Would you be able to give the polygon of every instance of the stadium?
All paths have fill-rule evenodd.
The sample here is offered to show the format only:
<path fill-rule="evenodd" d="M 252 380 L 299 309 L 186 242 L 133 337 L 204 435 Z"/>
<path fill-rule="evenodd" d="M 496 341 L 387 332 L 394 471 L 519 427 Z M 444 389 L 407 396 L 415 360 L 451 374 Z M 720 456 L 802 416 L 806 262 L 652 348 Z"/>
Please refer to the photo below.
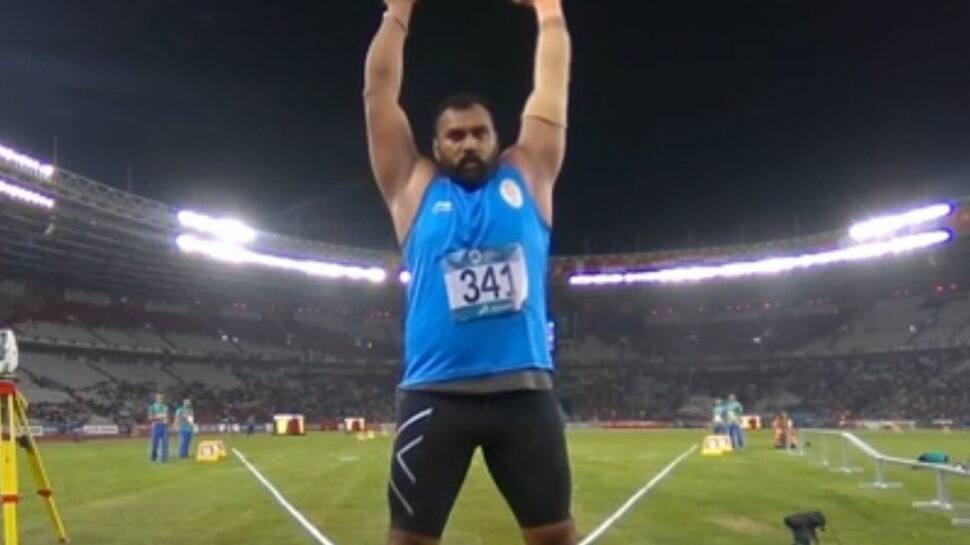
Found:
<path fill-rule="evenodd" d="M 573 513 L 582 544 L 743 545 L 790 543 L 793 531 L 782 521 L 791 514 L 821 511 L 826 515 L 820 542 L 877 545 L 970 544 L 970 197 L 961 193 L 940 195 L 889 209 L 859 209 L 853 223 L 811 234 L 751 243 L 652 251 L 553 255 L 549 261 L 547 339 L 556 363 L 555 395 L 565 422 L 573 477 Z M 71 543 L 113 544 L 347 544 L 383 542 L 387 534 L 387 468 L 394 438 L 408 284 L 413 278 L 397 251 L 346 245 L 265 230 L 217 210 L 183 208 L 99 182 L 24 147 L 0 133 L 0 328 L 12 331 L 20 353 L 16 381 Z M 444 533 L 445 544 L 520 543 L 515 521 L 478 453 Z M 152 425 L 144 411 L 157 391 L 173 402 L 191 398 L 198 441 L 221 441 L 227 456 L 208 464 L 191 457 L 153 466 L 146 457 Z M 743 403 L 748 447 L 738 453 L 711 446 L 712 406 L 730 393 Z M 55 542 L 46 513 L 21 456 L 19 530 L 23 543 Z M 945 461 L 927 461 L 927 454 L 946 453 Z"/>
<path fill-rule="evenodd" d="M 378 508 L 383 498 L 366 492 L 366 481 L 378 489 L 383 464 L 380 431 L 393 421 L 393 393 L 398 375 L 403 274 L 395 255 L 317 243 L 252 230 L 236 221 L 175 209 L 50 166 L 3 147 L 3 319 L 16 333 L 23 363 L 19 386 L 30 401 L 29 415 L 40 436 L 73 437 L 82 443 L 44 445 L 73 531 L 106 542 L 103 531 L 125 535 L 137 522 L 109 521 L 97 508 L 73 513 L 90 493 L 109 506 L 124 492 L 125 475 L 101 476 L 66 465 L 82 451 L 111 449 L 122 469 L 141 459 L 143 440 L 89 441 L 94 438 L 146 435 L 141 406 L 157 389 L 194 400 L 202 434 L 235 432 L 253 414 L 263 432 L 276 413 L 303 414 L 310 433 L 305 445 L 287 444 L 285 460 L 275 460 L 259 438 L 225 439 L 245 451 L 295 499 L 302 497 L 335 542 L 358 542 L 356 526 L 339 521 L 367 517 L 368 499 Z M 766 421 L 785 410 L 804 428 L 864 427 L 877 430 L 870 441 L 899 456 L 912 456 L 928 445 L 949 446 L 955 456 L 967 456 L 970 399 L 970 309 L 965 272 L 970 266 L 970 207 L 965 199 L 879 217 L 843 230 L 751 246 L 603 256 L 560 256 L 553 259 L 554 336 L 560 371 L 559 396 L 580 453 L 578 490 L 608 478 L 579 519 L 593 522 L 639 482 L 703 436 L 713 397 L 728 390 L 753 403 L 747 410 Z M 802 461 L 765 456 L 761 487 L 770 485 L 772 472 L 790 472 L 814 507 L 856 501 L 840 515 L 863 519 L 890 507 L 914 535 L 955 543 L 964 539 L 939 515 L 917 520 L 901 498 L 872 497 Z M 707 533 L 784 537 L 764 517 L 711 511 Z M 502 506 L 487 518 L 459 506 L 454 540 L 463 542 L 482 525 L 502 526 Z M 622 543 L 643 524 L 656 532 L 664 516 L 652 506 L 621 524 L 610 542 Z M 700 461 L 688 464 L 657 498 L 691 497 L 678 483 L 714 470 Z M 361 418 L 379 437 L 371 444 L 336 431 L 346 418 Z M 301 480 L 332 483 L 349 476 L 348 490 L 317 491 L 334 504 L 321 507 Z M 197 470 L 228 496 L 236 496 L 231 468 Z M 282 517 L 251 483 L 245 484 L 262 517 Z M 906 483 L 930 498 L 933 484 L 929 476 L 911 474 Z M 230 509 L 218 499 L 182 497 L 195 509 Z M 826 255 L 816 266 L 785 267 L 778 259 Z M 865 544 L 869 524 L 853 529 L 841 521 L 842 536 Z M 855 242 L 860 227 L 886 225 L 870 242 Z M 44 534 L 44 520 L 29 521 L 27 531 Z M 743 480 L 744 467 L 733 467 L 723 477 Z M 323 467 L 314 467 L 315 448 L 327 452 Z M 681 431 L 623 431 L 619 428 L 685 429 Z M 956 481 L 952 491 L 968 492 L 967 483 Z M 347 506 L 333 498 L 356 493 Z M 146 542 L 163 543 L 164 537 L 145 534 Z M 216 532 L 205 542 L 221 542 Z"/>

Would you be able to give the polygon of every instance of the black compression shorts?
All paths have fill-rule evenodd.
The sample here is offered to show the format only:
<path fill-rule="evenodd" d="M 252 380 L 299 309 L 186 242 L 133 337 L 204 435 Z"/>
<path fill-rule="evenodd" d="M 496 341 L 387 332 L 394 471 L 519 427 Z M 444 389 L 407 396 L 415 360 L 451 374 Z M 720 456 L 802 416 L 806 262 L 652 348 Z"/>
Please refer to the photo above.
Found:
<path fill-rule="evenodd" d="M 398 399 L 398 430 L 393 449 L 388 494 L 392 528 L 404 532 L 440 538 L 476 448 L 481 447 L 489 472 L 522 528 L 542 526 L 566 521 L 570 518 L 571 481 L 562 419 L 553 392 L 546 390 L 528 390 L 482 395 L 437 393 L 401 390 Z"/>

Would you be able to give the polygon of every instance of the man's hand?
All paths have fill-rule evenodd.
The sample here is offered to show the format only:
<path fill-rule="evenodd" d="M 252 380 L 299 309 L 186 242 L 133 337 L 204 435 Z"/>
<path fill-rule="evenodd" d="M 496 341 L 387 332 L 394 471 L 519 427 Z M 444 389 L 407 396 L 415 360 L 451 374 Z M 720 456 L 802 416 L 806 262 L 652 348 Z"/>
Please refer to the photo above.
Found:
<path fill-rule="evenodd" d="M 562 0 L 510 0 L 515 4 L 520 6 L 533 8 L 535 11 L 540 23 L 548 19 L 555 18 L 563 18 L 563 13 Z"/>
<path fill-rule="evenodd" d="M 561 6 L 561 0 L 510 0 L 514 3 L 522 6 L 531 7 L 541 8 L 557 6 Z"/>

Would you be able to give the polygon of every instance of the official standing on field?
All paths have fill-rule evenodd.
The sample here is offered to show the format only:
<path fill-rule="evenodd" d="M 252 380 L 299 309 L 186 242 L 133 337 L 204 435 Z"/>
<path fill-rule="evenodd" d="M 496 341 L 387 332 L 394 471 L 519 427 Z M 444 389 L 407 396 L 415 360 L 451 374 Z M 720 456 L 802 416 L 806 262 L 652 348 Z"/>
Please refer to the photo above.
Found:
<path fill-rule="evenodd" d="M 725 410 L 727 419 L 729 436 L 730 434 L 733 449 L 738 450 L 744 448 L 744 437 L 742 429 L 743 419 L 743 408 L 736 398 L 735 394 L 730 394 L 725 405 Z"/>
<path fill-rule="evenodd" d="M 166 462 L 168 458 L 168 437 L 169 407 L 164 401 L 164 394 L 158 392 L 155 396 L 155 401 L 148 407 L 148 418 L 150 425 L 151 448 L 150 459 L 153 462 Z"/>
<path fill-rule="evenodd" d="M 180 439 L 179 458 L 186 458 L 189 456 L 190 446 L 194 431 L 194 411 L 190 399 L 185 398 L 181 406 L 176 409 L 175 418 L 180 434 Z"/>
<path fill-rule="evenodd" d="M 717 435 L 725 434 L 727 431 L 725 425 L 726 416 L 725 405 L 721 398 L 715 398 L 712 414 L 712 419 L 713 433 Z"/>

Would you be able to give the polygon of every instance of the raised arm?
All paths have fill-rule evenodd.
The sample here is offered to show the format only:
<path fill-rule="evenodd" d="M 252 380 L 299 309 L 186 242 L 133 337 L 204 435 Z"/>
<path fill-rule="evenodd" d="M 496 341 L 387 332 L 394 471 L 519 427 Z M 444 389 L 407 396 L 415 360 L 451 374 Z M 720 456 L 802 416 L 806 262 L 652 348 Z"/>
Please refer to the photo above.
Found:
<path fill-rule="evenodd" d="M 368 145 L 372 169 L 385 200 L 390 205 L 407 183 L 419 157 L 408 118 L 399 103 L 403 74 L 403 57 L 405 41 L 415 0 L 385 0 L 387 7 L 382 23 L 370 46 L 366 59 L 365 80 L 363 93 L 368 139 Z"/>
<path fill-rule="evenodd" d="M 532 3 L 538 20 L 539 33 L 535 59 L 534 86 L 525 106 L 518 142 L 510 151 L 514 162 L 522 169 L 546 219 L 551 221 L 552 189 L 561 169 L 566 149 L 566 135 L 571 55 L 571 42 L 560 0 L 526 0 L 517 3 Z"/>

